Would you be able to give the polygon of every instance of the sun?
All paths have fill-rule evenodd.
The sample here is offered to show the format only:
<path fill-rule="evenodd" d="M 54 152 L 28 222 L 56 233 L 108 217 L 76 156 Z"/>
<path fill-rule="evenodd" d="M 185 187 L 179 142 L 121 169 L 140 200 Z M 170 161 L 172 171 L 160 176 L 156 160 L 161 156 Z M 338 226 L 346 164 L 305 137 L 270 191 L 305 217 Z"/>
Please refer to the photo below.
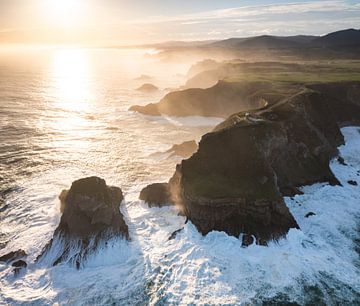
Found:
<path fill-rule="evenodd" d="M 80 25 L 84 19 L 85 15 L 85 4 L 84 0 L 46 0 L 45 14 L 46 14 L 49 21 L 51 25 L 58 27 L 65 28 L 72 28 Z"/>

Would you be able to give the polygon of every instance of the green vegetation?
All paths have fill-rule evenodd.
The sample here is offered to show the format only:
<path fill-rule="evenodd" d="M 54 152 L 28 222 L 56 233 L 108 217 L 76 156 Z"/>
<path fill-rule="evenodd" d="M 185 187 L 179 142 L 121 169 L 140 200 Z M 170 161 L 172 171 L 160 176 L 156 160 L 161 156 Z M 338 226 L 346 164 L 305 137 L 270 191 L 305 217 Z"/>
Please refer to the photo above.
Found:
<path fill-rule="evenodd" d="M 360 81 L 360 61 L 356 60 L 329 60 L 325 61 L 307 61 L 286 63 L 286 62 L 279 63 L 277 62 L 264 64 L 258 63 L 250 64 L 250 66 L 245 69 L 237 69 L 237 71 L 229 75 L 224 79 L 229 82 L 250 81 L 266 81 L 286 83 L 305 84 L 309 83 L 322 82 L 353 81 Z M 284 64 L 281 68 L 280 70 L 278 66 Z"/>
<path fill-rule="evenodd" d="M 270 180 L 264 184 L 256 183 L 254 185 L 254 179 L 249 177 L 242 178 L 240 175 L 236 179 L 223 176 L 219 174 L 213 174 L 211 175 L 203 175 L 198 178 L 196 177 L 185 183 L 186 185 L 185 189 L 189 192 L 190 195 L 197 197 L 203 197 L 213 199 L 246 197 L 248 200 L 259 199 L 263 199 L 274 200 L 278 199 L 279 195 L 274 182 Z"/>

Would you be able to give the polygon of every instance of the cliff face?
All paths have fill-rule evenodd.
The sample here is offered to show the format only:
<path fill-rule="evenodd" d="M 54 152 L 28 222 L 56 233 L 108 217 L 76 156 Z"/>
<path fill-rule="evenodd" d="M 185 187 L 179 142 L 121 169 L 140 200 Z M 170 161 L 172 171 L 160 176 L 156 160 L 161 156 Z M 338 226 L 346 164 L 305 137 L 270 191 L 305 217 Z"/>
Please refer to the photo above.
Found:
<path fill-rule="evenodd" d="M 162 114 L 173 116 L 196 116 L 219 117 L 226 118 L 232 114 L 241 111 L 245 111 L 251 109 L 256 109 L 264 106 L 264 99 L 261 99 L 269 92 L 276 92 L 276 89 L 272 87 L 271 83 L 261 82 L 247 82 L 235 83 L 220 81 L 214 86 L 207 89 L 194 88 L 181 91 L 172 92 L 166 95 L 159 103 L 153 104 L 149 104 L 145 106 L 132 106 L 130 110 L 139 112 L 148 115 L 153 115 L 158 116 Z"/>
<path fill-rule="evenodd" d="M 206 234 L 212 230 L 219 230 L 237 236 L 241 233 L 254 235 L 259 243 L 284 236 L 289 229 L 299 227 L 283 201 L 282 195 L 292 195 L 298 192 L 297 187 L 318 182 L 339 183 L 329 168 L 329 160 L 337 154 L 337 147 L 344 142 L 339 129 L 339 125 L 359 122 L 360 116 L 359 102 L 360 83 L 336 83 L 316 85 L 281 100 L 276 104 L 261 110 L 250 113 L 239 113 L 230 117 L 212 132 L 203 136 L 197 152 L 190 158 L 178 165 L 175 173 L 169 183 L 174 202 L 182 208 L 184 213 L 195 225 L 201 233 Z"/>

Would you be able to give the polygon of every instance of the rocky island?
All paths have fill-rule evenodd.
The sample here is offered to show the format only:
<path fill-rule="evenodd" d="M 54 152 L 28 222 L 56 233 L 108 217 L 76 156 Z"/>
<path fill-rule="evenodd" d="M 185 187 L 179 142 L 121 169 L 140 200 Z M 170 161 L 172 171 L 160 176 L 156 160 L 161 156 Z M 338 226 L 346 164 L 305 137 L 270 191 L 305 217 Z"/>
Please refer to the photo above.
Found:
<path fill-rule="evenodd" d="M 73 182 L 71 186 L 70 190 L 63 190 L 59 197 L 61 204 L 61 210 L 62 214 L 60 223 L 55 231 L 54 236 L 50 243 L 46 246 L 42 254 L 39 258 L 45 256 L 55 242 L 61 241 L 63 245 L 57 258 L 53 264 L 55 265 L 65 260 L 73 262 L 78 268 L 81 260 L 90 252 L 94 250 L 101 241 L 105 241 L 113 237 L 118 236 L 129 239 L 128 227 L 120 210 L 120 205 L 124 198 L 121 189 L 117 187 L 107 186 L 105 180 L 97 177 L 87 177 Z"/>

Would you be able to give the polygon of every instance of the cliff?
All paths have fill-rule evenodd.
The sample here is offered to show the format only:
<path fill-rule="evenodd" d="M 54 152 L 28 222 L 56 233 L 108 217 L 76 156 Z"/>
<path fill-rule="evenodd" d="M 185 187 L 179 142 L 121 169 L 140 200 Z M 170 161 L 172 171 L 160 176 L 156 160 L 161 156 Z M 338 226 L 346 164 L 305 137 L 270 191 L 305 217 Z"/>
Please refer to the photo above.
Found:
<path fill-rule="evenodd" d="M 196 116 L 219 117 L 226 118 L 234 113 L 259 108 L 265 106 L 265 99 L 272 99 L 274 94 L 279 92 L 271 83 L 265 82 L 231 82 L 219 81 L 215 86 L 205 89 L 195 88 L 172 92 L 168 94 L 158 103 L 152 103 L 145 106 L 132 106 L 130 110 L 139 112 L 148 115 L 153 115 L 158 116 L 162 114 L 173 116 Z"/>
<path fill-rule="evenodd" d="M 339 127 L 343 125 L 360 123 L 360 82 L 344 82 L 312 85 L 273 104 L 264 109 L 248 113 L 238 113 L 230 117 L 212 132 L 203 136 L 198 150 L 191 158 L 184 160 L 177 167 L 174 175 L 169 182 L 173 200 L 203 235 L 213 230 L 224 231 L 231 235 L 238 236 L 242 233 L 255 236 L 257 243 L 261 244 L 272 239 L 277 239 L 287 233 L 290 228 L 298 228 L 297 224 L 284 202 L 282 196 L 296 194 L 300 186 L 321 182 L 339 184 L 329 168 L 329 160 L 337 154 L 337 147 L 344 143 Z"/>

